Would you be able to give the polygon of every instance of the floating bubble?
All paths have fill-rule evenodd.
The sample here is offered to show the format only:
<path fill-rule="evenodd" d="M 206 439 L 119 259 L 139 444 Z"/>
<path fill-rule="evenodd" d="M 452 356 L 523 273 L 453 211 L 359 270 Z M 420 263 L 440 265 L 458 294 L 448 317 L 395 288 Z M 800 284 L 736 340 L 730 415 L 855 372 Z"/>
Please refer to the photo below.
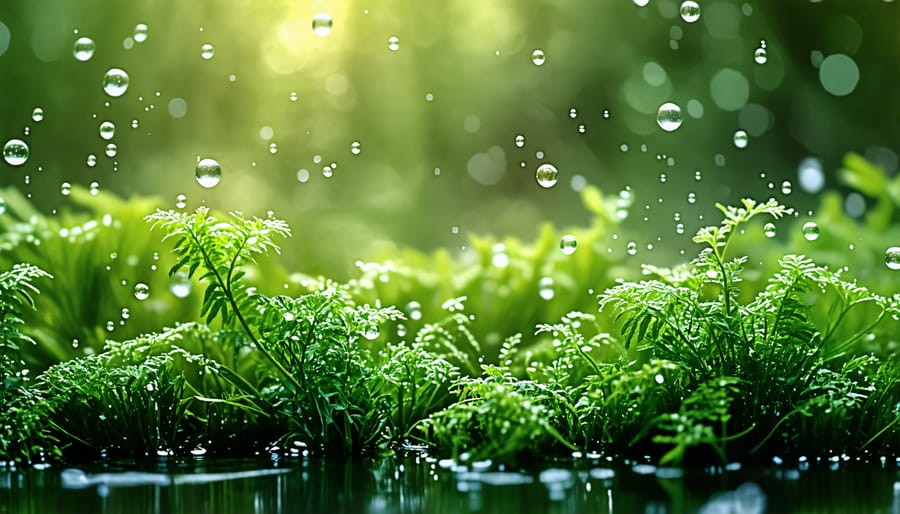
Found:
<path fill-rule="evenodd" d="M 133 36 L 133 40 L 138 43 L 142 43 L 147 40 L 148 34 L 148 27 L 145 23 L 140 23 L 135 26 Z"/>
<path fill-rule="evenodd" d="M 531 57 L 534 64 L 538 66 L 542 66 L 546 61 L 546 57 L 544 51 L 540 49 L 535 49 L 532 53 Z"/>
<path fill-rule="evenodd" d="M 44 117 L 44 112 L 42 108 L 40 107 L 35 107 L 32 112 L 32 120 L 37 123 L 38 123 L 42 121 Z"/>
<path fill-rule="evenodd" d="M 388 40 L 388 46 L 389 50 L 394 51 L 395 51 L 399 50 L 400 46 L 400 41 L 398 37 L 396 36 L 390 36 Z"/>
<path fill-rule="evenodd" d="M 885 264 L 889 269 L 894 270 L 900 270 L 900 247 L 895 246 L 887 249 L 884 256 Z"/>
<path fill-rule="evenodd" d="M 319 13 L 314 16 L 312 22 L 312 27 L 315 34 L 321 37 L 329 35 L 332 30 L 333 22 L 331 16 L 325 13 Z"/>
<path fill-rule="evenodd" d="M 145 300 L 149 297 L 150 293 L 150 289 L 148 285 L 144 283 L 140 282 L 134 286 L 134 294 L 135 298 L 141 301 Z"/>
<path fill-rule="evenodd" d="M 109 121 L 105 121 L 100 124 L 99 129 L 99 134 L 101 138 L 105 140 L 109 140 L 113 138 L 115 133 L 115 125 Z"/>
<path fill-rule="evenodd" d="M 680 13 L 683 20 L 688 23 L 694 23 L 699 19 L 700 15 L 700 8 L 699 4 L 695 1 L 691 0 L 685 0 L 680 7 Z"/>
<path fill-rule="evenodd" d="M 103 89 L 108 96 L 115 97 L 120 97 L 127 91 L 129 83 L 129 76 L 124 70 L 117 68 L 111 68 L 105 73 L 103 80 Z"/>
<path fill-rule="evenodd" d="M 211 188 L 215 186 L 220 182 L 221 176 L 221 169 L 219 163 L 212 159 L 207 158 L 201 160 L 197 165 L 195 172 L 195 178 L 200 185 L 205 188 Z"/>
<path fill-rule="evenodd" d="M 202 59 L 207 60 L 212 59 L 215 54 L 215 50 L 214 46 L 210 43 L 206 43 L 201 46 L 201 52 L 200 54 Z"/>
<path fill-rule="evenodd" d="M 187 274 L 183 272 L 179 272 L 172 275 L 170 279 L 169 288 L 170 292 L 175 296 L 179 298 L 185 298 L 191 293 L 191 282 Z"/>
<path fill-rule="evenodd" d="M 545 188 L 550 188 L 556 185 L 558 178 L 558 169 L 553 165 L 549 163 L 544 163 L 537 168 L 535 177 L 539 185 Z"/>
<path fill-rule="evenodd" d="M 184 209 L 186 207 L 187 201 L 187 196 L 184 194 L 177 194 L 176 199 L 175 206 L 180 209 Z"/>
<path fill-rule="evenodd" d="M 667 102 L 660 106 L 657 113 L 657 124 L 665 131 L 670 132 L 676 130 L 682 125 L 683 119 L 683 115 L 680 107 L 676 103 Z"/>
<path fill-rule="evenodd" d="M 577 245 L 577 241 L 575 237 L 571 234 L 567 234 L 562 236 L 560 243 L 560 247 L 563 253 L 567 255 L 573 254 L 576 250 Z"/>
<path fill-rule="evenodd" d="M 525 137 L 523 134 L 519 134 L 515 136 L 515 145 L 520 148 L 524 147 L 525 145 Z"/>
<path fill-rule="evenodd" d="M 758 64 L 765 64 L 767 61 L 767 52 L 766 48 L 761 46 L 756 49 L 754 53 L 754 61 Z"/>
<path fill-rule="evenodd" d="M 733 142 L 735 147 L 741 149 L 746 148 L 748 144 L 748 137 L 747 133 L 743 130 L 737 130 L 733 136 Z"/>
<path fill-rule="evenodd" d="M 351 144 L 351 154 L 356 155 L 360 154 L 361 150 L 361 145 L 359 141 L 353 141 Z"/>
<path fill-rule="evenodd" d="M 73 48 L 73 54 L 75 59 L 83 62 L 91 59 L 95 50 L 95 43 L 91 38 L 85 37 L 81 37 L 75 41 Z"/>
<path fill-rule="evenodd" d="M 553 299 L 555 295 L 554 286 L 554 282 L 552 277 L 542 277 L 539 282 L 539 296 L 544 300 L 549 300 Z"/>
<path fill-rule="evenodd" d="M 769 238 L 775 237 L 776 233 L 776 228 L 775 224 L 771 222 L 767 222 L 764 226 L 763 229 L 764 235 Z"/>
<path fill-rule="evenodd" d="M 818 239 L 820 235 L 819 228 L 815 222 L 810 221 L 803 225 L 801 231 L 805 239 L 809 241 L 813 241 Z"/>
<path fill-rule="evenodd" d="M 19 166 L 25 163 L 28 159 L 30 152 L 28 145 L 23 141 L 19 139 L 9 139 L 3 147 L 3 156 L 5 161 L 10 165 L 15 166 Z"/>

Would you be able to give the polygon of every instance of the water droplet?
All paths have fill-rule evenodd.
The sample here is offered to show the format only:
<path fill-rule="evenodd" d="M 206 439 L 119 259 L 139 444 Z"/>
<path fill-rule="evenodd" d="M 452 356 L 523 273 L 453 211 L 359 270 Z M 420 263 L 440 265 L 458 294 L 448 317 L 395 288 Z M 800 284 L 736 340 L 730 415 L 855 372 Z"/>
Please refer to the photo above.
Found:
<path fill-rule="evenodd" d="M 509 257 L 506 252 L 506 248 L 504 244 L 500 243 L 496 243 L 492 248 L 492 263 L 495 267 L 500 268 L 506 268 L 509 263 Z"/>
<path fill-rule="evenodd" d="M 810 221 L 804 224 L 801 230 L 803 235 L 805 239 L 809 241 L 813 241 L 818 239 L 820 234 L 819 232 L 819 228 L 815 222 Z"/>
<path fill-rule="evenodd" d="M 668 102 L 660 106 L 657 113 L 657 124 L 665 131 L 670 132 L 678 129 L 682 125 L 683 119 L 683 115 L 680 107 L 674 103 Z"/>
<path fill-rule="evenodd" d="M 637 245 L 635 241 L 629 241 L 626 246 L 626 252 L 630 255 L 634 256 L 637 252 Z"/>
<path fill-rule="evenodd" d="M 572 120 L 573 119 L 577 118 L 578 115 L 577 110 L 575 107 L 572 107 L 569 112 L 569 116 Z"/>
<path fill-rule="evenodd" d="M 97 156 L 93 154 L 89 154 L 86 159 L 86 164 L 88 167 L 92 167 L 96 166 L 97 162 Z"/>
<path fill-rule="evenodd" d="M 142 43 L 147 40 L 148 34 L 148 27 L 145 23 L 140 23 L 135 26 L 133 36 L 133 40 L 138 43 Z"/>
<path fill-rule="evenodd" d="M 0 215 L 4 214 L 6 211 L 6 203 L 4 199 L 2 198 L 0 198 Z"/>
<path fill-rule="evenodd" d="M 176 199 L 175 206 L 180 209 L 184 209 L 186 206 L 187 200 L 187 196 L 183 194 L 177 194 Z"/>
<path fill-rule="evenodd" d="M 360 154 L 361 150 L 361 144 L 357 141 L 353 141 L 351 144 L 351 154 L 356 155 Z"/>
<path fill-rule="evenodd" d="M 211 188 L 217 185 L 221 178 L 221 169 L 219 163 L 212 159 L 207 158 L 200 161 L 197 165 L 195 172 L 195 178 L 200 185 L 205 188 Z"/>
<path fill-rule="evenodd" d="M 299 183 L 304 183 L 308 182 L 310 178 L 310 174 L 309 170 L 304 168 L 299 170 L 298 171 L 296 176 Z"/>
<path fill-rule="evenodd" d="M 40 107 L 35 107 L 32 112 L 32 118 L 34 122 L 38 123 L 42 121 L 44 117 L 44 112 L 42 108 Z"/>
<path fill-rule="evenodd" d="M 758 64 L 765 64 L 767 61 L 767 49 L 763 46 L 759 46 L 754 52 L 754 61 Z"/>
<path fill-rule="evenodd" d="M 885 264 L 889 269 L 894 270 L 900 270 L 900 247 L 889 247 L 885 252 Z"/>
<path fill-rule="evenodd" d="M 99 192 L 99 183 L 95 181 L 92 181 L 89 186 L 89 193 L 93 196 L 97 196 Z"/>
<path fill-rule="evenodd" d="M 538 66 L 542 66 L 546 61 L 546 57 L 544 51 L 540 49 L 535 49 L 532 53 L 531 57 L 534 64 Z"/>
<path fill-rule="evenodd" d="M 519 148 L 521 148 L 525 146 L 525 136 L 522 134 L 517 134 L 515 137 L 515 145 Z"/>
<path fill-rule="evenodd" d="M 536 171 L 536 179 L 539 185 L 545 188 L 550 188 L 556 185 L 558 178 L 558 171 L 556 167 L 549 163 L 544 163 L 539 166 Z"/>
<path fill-rule="evenodd" d="M 19 139 L 9 139 L 3 147 L 3 155 L 4 159 L 9 165 L 16 166 L 20 166 L 26 162 L 30 154 L 28 145 L 23 141 Z"/>
<path fill-rule="evenodd" d="M 117 145 L 114 143 L 110 143 L 106 145 L 105 151 L 105 155 L 110 158 L 116 157 L 117 153 Z"/>
<path fill-rule="evenodd" d="M 148 298 L 150 293 L 150 290 L 148 285 L 144 283 L 140 282 L 134 286 L 134 295 L 136 299 L 142 301 Z"/>
<path fill-rule="evenodd" d="M 110 320 L 106 322 L 106 327 L 107 331 L 111 332 L 115 330 L 115 325 L 114 321 Z M 101 420 L 105 420 L 107 418 L 101 414 L 100 418 Z"/>
<path fill-rule="evenodd" d="M 210 43 L 206 43 L 201 46 L 201 52 L 200 54 L 202 59 L 207 60 L 212 59 L 215 54 L 215 50 L 214 46 Z"/>
<path fill-rule="evenodd" d="M 289 96 L 290 101 L 292 102 L 296 102 L 298 99 L 298 95 L 296 91 L 292 91 Z"/>
<path fill-rule="evenodd" d="M 312 26 L 314 33 L 318 36 L 323 37 L 329 35 L 332 29 L 333 23 L 331 16 L 325 13 L 319 13 L 314 16 L 312 22 Z"/>
<path fill-rule="evenodd" d="M 89 60 L 93 56 L 95 49 L 95 44 L 93 40 L 87 37 L 81 37 L 75 41 L 73 49 L 73 54 L 76 60 L 83 62 Z"/>
<path fill-rule="evenodd" d="M 542 277 L 539 282 L 539 297 L 545 300 L 549 300 L 553 299 L 555 295 L 554 284 L 552 277 Z"/>
<path fill-rule="evenodd" d="M 105 140 L 109 140 L 113 138 L 115 133 L 115 125 L 109 121 L 105 121 L 100 124 L 99 129 L 99 134 L 101 138 Z"/>
<path fill-rule="evenodd" d="M 586 133 L 586 126 L 583 124 L 579 124 L 577 128 L 578 132 L 582 134 Z"/>
<path fill-rule="evenodd" d="M 416 301 L 410 301 L 406 307 L 407 312 L 411 320 L 419 320 L 422 318 L 421 305 Z"/>
<path fill-rule="evenodd" d="M 62 182 L 61 186 L 60 191 L 63 196 L 68 196 L 71 192 L 71 184 L 68 182 Z"/>
<path fill-rule="evenodd" d="M 323 177 L 327 178 L 331 178 L 334 174 L 333 169 L 331 166 L 324 166 L 322 171 Z"/>
<path fill-rule="evenodd" d="M 120 97 L 127 91 L 129 83 L 129 76 L 124 70 L 117 68 L 111 68 L 105 73 L 103 80 L 103 89 L 108 96 L 115 97 Z"/>
<path fill-rule="evenodd" d="M 748 137 L 747 133 L 743 130 L 737 130 L 733 136 L 733 142 L 735 147 L 741 149 L 746 148 L 748 144 Z"/>
<path fill-rule="evenodd" d="M 391 36 L 388 40 L 388 46 L 389 50 L 394 51 L 395 51 L 399 50 L 400 46 L 400 41 L 398 37 L 396 36 Z"/>
<path fill-rule="evenodd" d="M 567 255 L 571 255 L 576 251 L 577 243 L 576 239 L 572 234 L 567 234 L 562 236 L 560 243 L 560 247 L 563 253 Z"/>
<path fill-rule="evenodd" d="M 191 288 L 191 283 L 187 274 L 183 272 L 178 272 L 171 276 L 169 287 L 170 292 L 175 296 L 179 298 L 185 298 L 190 294 Z"/>
<path fill-rule="evenodd" d="M 776 228 L 775 224 L 771 222 L 767 222 L 764 226 L 763 228 L 764 234 L 766 237 L 771 238 L 775 236 L 776 234 Z"/>
<path fill-rule="evenodd" d="M 792 184 L 789 180 L 785 180 L 781 185 L 781 190 L 782 194 L 786 195 L 790 195 L 792 192 Z"/>
<path fill-rule="evenodd" d="M 269 153 L 273 155 L 276 154 L 277 154 L 278 150 L 277 143 L 272 142 L 272 143 L 269 144 Z"/>
<path fill-rule="evenodd" d="M 688 23 L 693 23 L 697 21 L 700 16 L 700 8 L 699 4 L 695 1 L 691 0 L 685 0 L 681 5 L 680 9 L 680 13 L 683 20 Z"/>

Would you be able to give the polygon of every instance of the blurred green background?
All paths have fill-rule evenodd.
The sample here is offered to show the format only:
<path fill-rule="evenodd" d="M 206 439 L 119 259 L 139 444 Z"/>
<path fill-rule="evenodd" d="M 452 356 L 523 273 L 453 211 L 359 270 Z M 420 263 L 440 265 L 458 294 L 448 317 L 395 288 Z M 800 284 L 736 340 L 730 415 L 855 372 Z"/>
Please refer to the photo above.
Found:
<path fill-rule="evenodd" d="M 263 216 L 269 209 L 289 222 L 296 236 L 286 243 L 283 262 L 292 269 L 344 278 L 352 274 L 355 260 L 375 257 L 385 245 L 462 250 L 467 235 L 489 233 L 535 239 L 540 222 L 587 225 L 590 218 L 577 194 L 588 183 L 612 193 L 630 186 L 636 199 L 627 224 L 639 235 L 646 260 L 667 260 L 711 214 L 714 202 L 734 203 L 742 196 L 777 196 L 803 209 L 816 205 L 820 176 L 827 188 L 839 188 L 833 175 L 846 151 L 856 151 L 894 175 L 900 115 L 900 8 L 893 1 L 698 1 L 702 14 L 694 24 L 681 19 L 679 2 L 668 0 L 551 1 L 435 2 L 305 1 L 181 1 L 9 0 L 0 5 L 0 141 L 21 137 L 30 145 L 31 156 L 22 167 L 0 162 L 0 186 L 16 186 L 47 214 L 67 206 L 71 198 L 60 194 L 63 181 L 125 195 L 156 195 L 174 209 L 178 194 L 186 194 L 188 209 L 201 204 Z M 206 190 L 193 177 L 197 158 L 214 158 L 222 165 L 222 181 Z M 127 71 L 131 82 L 125 95 L 112 99 L 100 87 L 105 72 L 115 66 Z M 677 131 L 665 133 L 656 123 L 657 108 L 668 100 L 681 106 L 685 121 Z M 548 190 L 537 185 L 533 172 L 544 161 L 560 168 L 559 184 Z M 97 128 L 104 119 L 115 123 L 116 157 L 108 158 Z M 72 57 L 77 38 L 92 37 L 97 51 L 83 63 Z M 868 199 L 847 189 L 844 201 L 851 214 L 861 215 Z M 331 32 L 323 37 L 313 32 L 312 19 L 325 12 L 334 20 Z M 732 138 L 739 128 L 749 133 L 747 148 L 736 148 Z M 133 39 L 139 22 L 149 27 L 143 43 Z M 765 40 L 766 63 L 757 63 L 753 55 Z M 535 48 L 546 53 L 542 66 L 531 61 Z M 213 58 L 201 58 L 201 45 L 214 45 Z M 40 123 L 31 118 L 35 106 L 45 111 Z M 399 38 L 399 49 L 388 48 L 391 36 Z M 515 144 L 517 134 L 526 136 L 523 148 Z M 360 154 L 351 153 L 352 142 L 360 142 Z M 324 166 L 334 167 L 331 178 L 323 176 Z"/>

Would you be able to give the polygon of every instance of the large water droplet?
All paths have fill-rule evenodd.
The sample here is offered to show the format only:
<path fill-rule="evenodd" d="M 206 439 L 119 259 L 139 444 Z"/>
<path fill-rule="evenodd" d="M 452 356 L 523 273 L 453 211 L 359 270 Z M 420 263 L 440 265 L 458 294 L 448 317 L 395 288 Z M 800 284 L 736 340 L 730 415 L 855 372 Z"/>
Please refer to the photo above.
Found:
<path fill-rule="evenodd" d="M 220 182 L 221 176 L 221 169 L 219 163 L 212 159 L 207 158 L 200 161 L 197 165 L 195 172 L 195 178 L 200 185 L 205 188 L 211 188 L 215 186 Z"/>
<path fill-rule="evenodd" d="M 544 51 L 540 49 L 535 49 L 532 53 L 532 61 L 536 66 L 541 66 L 546 62 L 546 57 Z"/>
<path fill-rule="evenodd" d="M 398 37 L 396 36 L 391 36 L 388 40 L 388 46 L 389 50 L 394 51 L 395 51 L 399 50 L 400 46 L 400 41 Z"/>
<path fill-rule="evenodd" d="M 820 234 L 819 228 L 815 222 L 810 221 L 804 224 L 801 230 L 803 235 L 805 239 L 809 241 L 813 241 L 818 239 Z"/>
<path fill-rule="evenodd" d="M 145 23 L 140 23 L 135 26 L 133 36 L 133 40 L 138 43 L 142 43 L 147 40 L 148 34 L 148 27 Z"/>
<path fill-rule="evenodd" d="M 667 102 L 660 106 L 657 113 L 657 124 L 665 131 L 670 132 L 676 130 L 682 125 L 683 119 L 683 115 L 680 107 L 676 103 Z"/>
<path fill-rule="evenodd" d="M 42 108 L 40 107 L 35 107 L 32 112 L 32 117 L 33 121 L 37 123 L 41 122 L 44 118 L 44 112 Z"/>
<path fill-rule="evenodd" d="M 148 285 L 144 283 L 137 283 L 134 287 L 134 294 L 135 298 L 142 301 L 148 298 L 150 293 L 150 289 Z"/>
<path fill-rule="evenodd" d="M 200 54 L 202 59 L 207 60 L 212 59 L 215 54 L 215 50 L 214 46 L 210 43 L 206 43 L 201 46 L 201 52 Z"/>
<path fill-rule="evenodd" d="M 884 256 L 885 264 L 889 269 L 894 270 L 900 270 L 900 247 L 895 246 L 887 249 Z"/>
<path fill-rule="evenodd" d="M 5 144 L 3 148 L 3 156 L 5 161 L 12 166 L 20 166 L 26 162 L 30 153 L 28 145 L 23 141 L 19 139 L 10 139 Z"/>
<path fill-rule="evenodd" d="M 567 234 L 562 236 L 560 243 L 560 247 L 563 253 L 567 255 L 573 254 L 576 250 L 577 245 L 577 241 L 575 237 L 571 234 Z"/>
<path fill-rule="evenodd" d="M 680 13 L 683 20 L 688 23 L 693 23 L 697 21 L 700 16 L 700 8 L 699 4 L 695 1 L 691 0 L 685 0 L 681 5 L 680 9 Z"/>
<path fill-rule="evenodd" d="M 312 27 L 315 34 L 321 37 L 329 35 L 332 30 L 333 22 L 331 16 L 325 13 L 319 13 L 314 16 L 312 22 Z"/>
<path fill-rule="evenodd" d="M 103 80 L 103 88 L 107 95 L 114 97 L 120 97 L 128 90 L 129 80 L 128 74 L 124 70 L 117 68 L 111 68 L 105 73 Z"/>
<path fill-rule="evenodd" d="M 87 37 L 81 37 L 74 42 L 73 53 L 75 59 L 83 62 L 89 60 L 93 56 L 95 49 L 95 44 L 93 40 Z"/>
<path fill-rule="evenodd" d="M 113 138 L 115 133 L 115 125 L 109 121 L 105 121 L 100 124 L 99 129 L 99 134 L 101 138 L 105 140 L 109 140 Z"/>
<path fill-rule="evenodd" d="M 550 188 L 556 185 L 558 178 L 558 169 L 552 164 L 548 163 L 544 163 L 537 168 L 535 177 L 539 185 L 545 188 Z"/>
<path fill-rule="evenodd" d="M 191 283 L 187 274 L 183 272 L 178 272 L 171 276 L 169 287 L 170 292 L 175 296 L 179 298 L 185 298 L 190 294 L 191 288 Z"/>
<path fill-rule="evenodd" d="M 737 130 L 733 136 L 733 142 L 735 147 L 741 149 L 746 148 L 748 144 L 748 137 L 747 133 L 743 130 Z"/>

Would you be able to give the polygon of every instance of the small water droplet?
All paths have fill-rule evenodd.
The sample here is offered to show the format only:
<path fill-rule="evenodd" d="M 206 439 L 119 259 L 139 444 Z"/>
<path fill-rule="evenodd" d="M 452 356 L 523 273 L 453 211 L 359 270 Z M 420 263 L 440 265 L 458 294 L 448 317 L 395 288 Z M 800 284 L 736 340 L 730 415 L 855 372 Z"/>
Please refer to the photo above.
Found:
<path fill-rule="evenodd" d="M 396 36 L 390 36 L 388 40 L 388 46 L 389 50 L 394 51 L 395 51 L 399 50 L 400 46 L 400 41 L 398 37 Z"/>
<path fill-rule="evenodd" d="M 351 154 L 356 155 L 360 154 L 361 150 L 361 145 L 359 141 L 353 141 L 351 144 Z"/>
<path fill-rule="evenodd" d="M 537 168 L 535 177 L 538 183 L 541 187 L 548 188 L 555 186 L 558 180 L 558 171 L 556 167 L 549 163 L 544 163 Z"/>
<path fill-rule="evenodd" d="M 269 153 L 273 155 L 277 154 L 278 150 L 278 148 L 277 143 L 273 142 L 271 144 L 270 142 L 268 149 L 269 149 Z"/>
<path fill-rule="evenodd" d="M 210 43 L 206 43 L 201 46 L 201 58 L 205 60 L 209 60 L 213 58 L 215 54 L 215 47 Z"/>
<path fill-rule="evenodd" d="M 105 155 L 110 158 L 116 157 L 117 153 L 117 145 L 114 143 L 110 143 L 106 145 L 105 151 Z"/>
<path fill-rule="evenodd" d="M 573 119 L 577 118 L 578 114 L 577 109 L 574 107 L 572 107 L 569 112 L 569 116 L 572 120 Z"/>
<path fill-rule="evenodd" d="M 184 209 L 186 206 L 187 200 L 187 196 L 184 194 L 178 194 L 176 197 L 175 206 L 180 209 Z"/>
<path fill-rule="evenodd" d="M 815 222 L 810 221 L 804 224 L 801 230 L 803 235 L 805 239 L 809 241 L 813 241 L 818 239 L 820 234 L 819 228 Z"/>
<path fill-rule="evenodd" d="M 32 120 L 37 123 L 38 123 L 42 121 L 44 117 L 44 112 L 42 108 L 40 107 L 35 107 L 32 112 Z"/>
<path fill-rule="evenodd" d="M 549 300 L 553 299 L 555 295 L 554 284 L 552 277 L 542 277 L 539 282 L 539 296 L 544 300 Z"/>
<path fill-rule="evenodd" d="M 92 154 L 89 154 L 86 159 L 86 165 L 89 167 L 95 167 L 97 163 L 97 159 L 96 155 Z"/>
<path fill-rule="evenodd" d="M 292 91 L 289 96 L 290 101 L 292 102 L 296 102 L 298 99 L 298 95 L 296 91 Z"/>
<path fill-rule="evenodd" d="M 221 176 L 221 169 L 219 163 L 212 159 L 207 158 L 201 160 L 197 165 L 195 172 L 195 178 L 200 185 L 205 188 L 211 188 L 215 186 L 220 182 Z"/>
<path fill-rule="evenodd" d="M 144 283 L 140 282 L 134 286 L 134 295 L 136 299 L 142 301 L 148 298 L 150 293 L 150 290 L 148 285 Z"/>
<path fill-rule="evenodd" d="M 138 43 L 142 43 L 147 40 L 148 34 L 148 27 L 145 23 L 140 23 L 135 26 L 133 36 L 133 40 Z"/>
<path fill-rule="evenodd" d="M 790 195 L 792 192 L 792 184 L 789 180 L 785 180 L 781 185 L 781 190 L 782 194 L 786 195 Z"/>
<path fill-rule="evenodd" d="M 517 134 L 515 137 L 515 145 L 519 148 L 521 148 L 525 146 L 525 136 L 522 134 Z"/>
<path fill-rule="evenodd" d="M 60 191 L 63 196 L 67 196 L 70 194 L 71 190 L 71 184 L 68 182 L 62 182 L 60 189 Z"/>
<path fill-rule="evenodd" d="M 776 228 L 775 224 L 771 222 L 767 222 L 764 226 L 763 228 L 764 234 L 766 237 L 771 238 L 775 236 L 776 234 Z"/>
<path fill-rule="evenodd" d="M 333 22 L 331 16 L 325 13 L 319 13 L 314 16 L 312 22 L 312 29 L 317 36 L 323 37 L 329 35 L 332 30 Z"/>
<path fill-rule="evenodd" d="M 560 247 L 563 253 L 567 255 L 573 254 L 576 250 L 577 245 L 577 241 L 575 237 L 571 234 L 567 234 L 562 236 L 560 243 Z"/>
<path fill-rule="evenodd" d="M 733 142 L 735 147 L 741 149 L 746 148 L 748 144 L 748 137 L 747 133 L 743 130 L 737 130 L 733 136 Z"/>
<path fill-rule="evenodd" d="M 103 80 L 103 88 L 106 94 L 111 97 L 119 97 L 125 94 L 128 88 L 129 82 L 129 76 L 124 70 L 117 68 L 111 68 L 105 73 Z"/>
<path fill-rule="evenodd" d="M 758 64 L 765 64 L 767 61 L 767 51 L 764 46 L 760 46 L 755 50 L 754 55 L 754 61 Z"/>
<path fill-rule="evenodd" d="M 537 66 L 541 66 L 546 62 L 546 57 L 544 51 L 540 49 L 535 49 L 532 53 L 531 57 L 533 63 Z"/>
<path fill-rule="evenodd" d="M 699 4 L 695 1 L 691 0 L 685 0 L 681 5 L 680 9 L 680 13 L 683 20 L 688 23 L 693 23 L 697 21 L 700 16 L 700 8 Z"/>
<path fill-rule="evenodd" d="M 900 270 L 900 247 L 891 247 L 886 250 L 884 260 L 887 267 L 892 270 Z M 897 405 L 900 407 L 900 404 Z"/>
<path fill-rule="evenodd" d="M 95 43 L 91 38 L 85 37 L 81 37 L 76 40 L 73 47 L 73 54 L 75 59 L 82 62 L 90 60 L 94 53 L 95 49 Z"/>
<path fill-rule="evenodd" d="M 89 186 L 89 193 L 93 196 L 97 196 L 99 193 L 99 183 L 95 181 L 92 181 Z"/>
<path fill-rule="evenodd" d="M 115 125 L 109 121 L 105 121 L 100 124 L 99 129 L 99 134 L 101 138 L 105 140 L 109 140 L 113 138 L 115 133 Z"/>
<path fill-rule="evenodd" d="M 19 166 L 23 164 L 28 160 L 30 153 L 28 145 L 23 141 L 19 139 L 9 139 L 3 147 L 3 156 L 5 161 L 10 165 L 15 166 Z"/>
<path fill-rule="evenodd" d="M 680 107 L 676 103 L 667 102 L 660 106 L 657 113 L 657 124 L 665 131 L 670 132 L 676 130 L 682 125 L 683 119 L 683 115 Z"/>
<path fill-rule="evenodd" d="M 179 298 L 185 298 L 190 294 L 191 288 L 191 283 L 187 274 L 183 272 L 178 272 L 171 276 L 169 287 L 170 292 L 175 296 Z"/>
<path fill-rule="evenodd" d="M 333 169 L 331 166 L 324 166 L 322 170 L 323 177 L 327 178 L 331 178 L 334 174 Z"/>
<path fill-rule="evenodd" d="M 411 301 L 406 305 L 406 310 L 411 320 L 420 320 L 422 317 L 421 306 L 419 302 L 415 301 Z"/>
<path fill-rule="evenodd" d="M 637 245 L 635 241 L 629 241 L 626 246 L 626 252 L 630 255 L 634 256 L 637 252 Z"/>

